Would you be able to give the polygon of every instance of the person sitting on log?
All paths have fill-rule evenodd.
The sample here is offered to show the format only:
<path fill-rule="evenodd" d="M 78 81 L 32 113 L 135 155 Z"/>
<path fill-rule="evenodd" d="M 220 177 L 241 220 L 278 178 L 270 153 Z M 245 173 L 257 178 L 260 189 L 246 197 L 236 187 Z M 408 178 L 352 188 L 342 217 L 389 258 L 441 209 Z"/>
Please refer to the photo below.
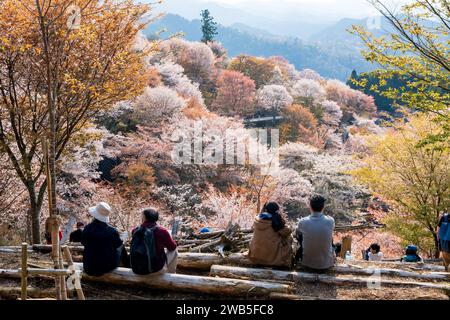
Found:
<path fill-rule="evenodd" d="M 81 238 L 84 226 L 84 223 L 82 222 L 77 222 L 76 226 L 76 230 L 71 233 L 70 232 L 69 240 L 70 242 L 75 243 L 81 242 Z"/>
<path fill-rule="evenodd" d="M 81 242 L 84 247 L 83 262 L 84 272 L 92 276 L 100 276 L 117 268 L 122 261 L 125 267 L 128 267 L 127 263 L 128 257 L 119 232 L 113 227 L 109 225 L 109 218 L 112 211 L 111 207 L 106 202 L 100 202 L 97 206 L 89 208 L 89 214 L 95 219 L 85 227 L 82 233 Z"/>
<path fill-rule="evenodd" d="M 368 249 L 366 250 L 365 259 L 365 260 L 370 261 L 382 261 L 383 257 L 383 253 L 381 252 L 381 248 L 379 244 L 377 243 L 372 243 Z"/>
<path fill-rule="evenodd" d="M 131 263 L 131 267 L 134 273 L 142 275 L 160 272 L 176 273 L 178 252 L 176 243 L 166 229 L 158 225 L 159 213 L 155 208 L 149 208 L 142 211 L 142 223 L 140 227 L 134 229 L 132 233 L 132 238 L 130 251 Z"/>
<path fill-rule="evenodd" d="M 318 271 L 326 270 L 333 267 L 336 259 L 335 255 L 335 251 L 333 247 L 333 232 L 335 225 L 334 219 L 331 217 L 324 214 L 323 212 L 326 200 L 322 195 L 313 195 L 310 199 L 310 215 L 304 218 L 300 219 L 296 232 L 296 237 L 300 246 L 296 256 L 296 258 L 301 266 Z"/>
<path fill-rule="evenodd" d="M 445 269 L 448 273 L 449 269 L 450 261 L 450 213 L 446 213 L 441 217 L 438 225 L 439 229 L 438 231 L 439 245 L 439 249 L 441 252 Z"/>
<path fill-rule="evenodd" d="M 280 208 L 278 204 L 274 202 L 265 204 L 262 211 L 256 218 L 253 225 L 253 236 L 250 244 L 248 257 L 254 264 L 267 266 L 288 267 L 292 267 L 292 242 L 291 229 L 287 227 L 285 221 L 280 213 Z"/>
<path fill-rule="evenodd" d="M 405 254 L 401 259 L 400 261 L 403 262 L 410 263 L 423 262 L 423 259 L 417 254 L 418 250 L 417 246 L 413 245 L 408 245 L 405 249 Z"/>

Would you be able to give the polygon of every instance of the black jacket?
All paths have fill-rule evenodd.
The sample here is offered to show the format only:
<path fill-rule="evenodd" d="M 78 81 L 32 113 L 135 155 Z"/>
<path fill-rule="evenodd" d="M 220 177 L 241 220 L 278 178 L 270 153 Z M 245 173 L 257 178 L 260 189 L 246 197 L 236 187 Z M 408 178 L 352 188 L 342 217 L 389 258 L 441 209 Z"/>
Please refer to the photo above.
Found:
<path fill-rule="evenodd" d="M 83 230 L 79 229 L 78 229 L 74 231 L 70 234 L 70 238 L 69 241 L 72 242 L 81 242 L 81 239 Z"/>
<path fill-rule="evenodd" d="M 88 274 L 94 276 L 100 276 L 115 269 L 119 266 L 121 255 L 122 245 L 123 243 L 116 229 L 101 221 L 94 219 L 92 223 L 88 224 L 83 230 L 81 242 L 84 246 L 83 263 L 84 271 Z"/>

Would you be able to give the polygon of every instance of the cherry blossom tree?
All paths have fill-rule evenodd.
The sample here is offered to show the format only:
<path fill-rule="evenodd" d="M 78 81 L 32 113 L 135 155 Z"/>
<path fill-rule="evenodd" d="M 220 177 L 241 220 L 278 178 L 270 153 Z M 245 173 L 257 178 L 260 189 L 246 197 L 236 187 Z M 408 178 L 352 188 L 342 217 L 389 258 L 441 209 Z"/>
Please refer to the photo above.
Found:
<path fill-rule="evenodd" d="M 312 80 L 319 82 L 322 82 L 324 79 L 320 74 L 315 71 L 311 69 L 304 69 L 298 72 L 298 76 L 303 79 L 307 79 Z"/>
<path fill-rule="evenodd" d="M 357 90 L 351 89 L 350 87 L 338 80 L 328 80 L 326 86 L 326 91 L 327 99 L 336 102 L 341 107 L 343 112 L 353 112 L 357 114 L 366 114 L 371 115 L 376 112 L 376 106 L 373 97 L 365 95 L 365 94 Z"/>
<path fill-rule="evenodd" d="M 322 122 L 330 126 L 336 126 L 336 127 L 340 125 L 343 114 L 341 109 L 337 103 L 333 101 L 327 100 L 326 100 L 321 103 L 322 110 L 323 108 L 323 113 Z"/>
<path fill-rule="evenodd" d="M 214 69 L 215 57 L 213 52 L 209 46 L 200 42 L 189 42 L 185 40 L 177 38 L 173 38 L 163 42 L 160 46 L 162 51 L 163 52 L 176 63 L 182 66 L 186 75 L 193 81 L 198 83 L 202 86 L 208 82 Z"/>
<path fill-rule="evenodd" d="M 235 71 L 224 70 L 220 75 L 217 86 L 217 96 L 212 105 L 212 109 L 219 112 L 221 114 L 232 116 L 240 115 L 241 116 L 251 115 L 254 111 L 255 87 L 254 81 L 239 72 Z"/>
<path fill-rule="evenodd" d="M 161 87 L 153 88 L 147 87 L 142 95 L 137 98 L 134 107 L 134 116 L 140 124 L 148 126 L 153 125 L 155 121 L 159 122 L 170 119 L 172 117 L 176 114 L 180 113 L 182 109 L 186 106 L 186 101 L 182 98 L 173 90 L 166 87 Z"/>
<path fill-rule="evenodd" d="M 265 110 L 269 110 L 273 112 L 278 112 L 289 106 L 293 103 L 293 99 L 285 87 L 280 85 L 266 85 L 259 90 L 257 94 L 257 106 Z"/>
<path fill-rule="evenodd" d="M 320 83 L 314 80 L 306 79 L 301 79 L 296 81 L 292 87 L 291 92 L 293 98 L 297 101 L 304 104 L 309 107 L 313 106 L 315 104 L 319 103 L 325 99 L 326 94 L 325 90 Z"/>
<path fill-rule="evenodd" d="M 158 72 L 164 85 L 174 90 L 181 96 L 186 99 L 195 98 L 200 104 L 204 103 L 202 95 L 200 91 L 198 83 L 193 83 L 184 73 L 184 68 L 180 65 L 173 62 L 169 60 L 162 60 L 164 61 L 155 64 L 154 67 Z"/>

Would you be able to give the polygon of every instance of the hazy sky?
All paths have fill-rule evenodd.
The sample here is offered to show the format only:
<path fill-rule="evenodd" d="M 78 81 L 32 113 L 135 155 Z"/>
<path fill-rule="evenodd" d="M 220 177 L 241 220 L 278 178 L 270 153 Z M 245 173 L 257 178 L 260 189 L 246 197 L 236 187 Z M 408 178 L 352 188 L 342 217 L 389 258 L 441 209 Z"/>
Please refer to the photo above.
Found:
<path fill-rule="evenodd" d="M 273 13 L 291 15 L 296 12 L 305 14 L 331 16 L 339 16 L 360 18 L 375 14 L 373 7 L 365 0 L 201 0 L 204 2 L 214 2 L 222 5 L 241 8 L 242 9 L 251 10 L 255 12 L 268 14 Z M 165 0 L 168 1 L 175 1 L 173 0 Z"/>

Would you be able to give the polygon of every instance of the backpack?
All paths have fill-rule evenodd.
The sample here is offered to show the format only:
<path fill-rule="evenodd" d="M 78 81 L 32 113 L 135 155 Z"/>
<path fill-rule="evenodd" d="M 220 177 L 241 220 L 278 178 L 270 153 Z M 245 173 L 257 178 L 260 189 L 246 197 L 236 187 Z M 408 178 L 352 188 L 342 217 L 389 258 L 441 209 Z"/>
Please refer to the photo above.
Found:
<path fill-rule="evenodd" d="M 132 270 L 135 274 L 142 275 L 146 275 L 159 270 L 152 269 L 156 264 L 156 247 L 155 234 L 154 234 L 158 227 L 148 228 L 141 227 L 135 231 L 132 237 L 131 245 L 130 250 L 130 261 Z"/>
<path fill-rule="evenodd" d="M 450 252 L 450 214 L 445 214 L 443 217 L 439 231 L 439 242 L 441 250 L 442 251 L 446 252 Z"/>
<path fill-rule="evenodd" d="M 416 255 L 418 250 L 417 246 L 413 245 L 409 245 L 407 246 L 405 251 L 406 255 Z"/>

